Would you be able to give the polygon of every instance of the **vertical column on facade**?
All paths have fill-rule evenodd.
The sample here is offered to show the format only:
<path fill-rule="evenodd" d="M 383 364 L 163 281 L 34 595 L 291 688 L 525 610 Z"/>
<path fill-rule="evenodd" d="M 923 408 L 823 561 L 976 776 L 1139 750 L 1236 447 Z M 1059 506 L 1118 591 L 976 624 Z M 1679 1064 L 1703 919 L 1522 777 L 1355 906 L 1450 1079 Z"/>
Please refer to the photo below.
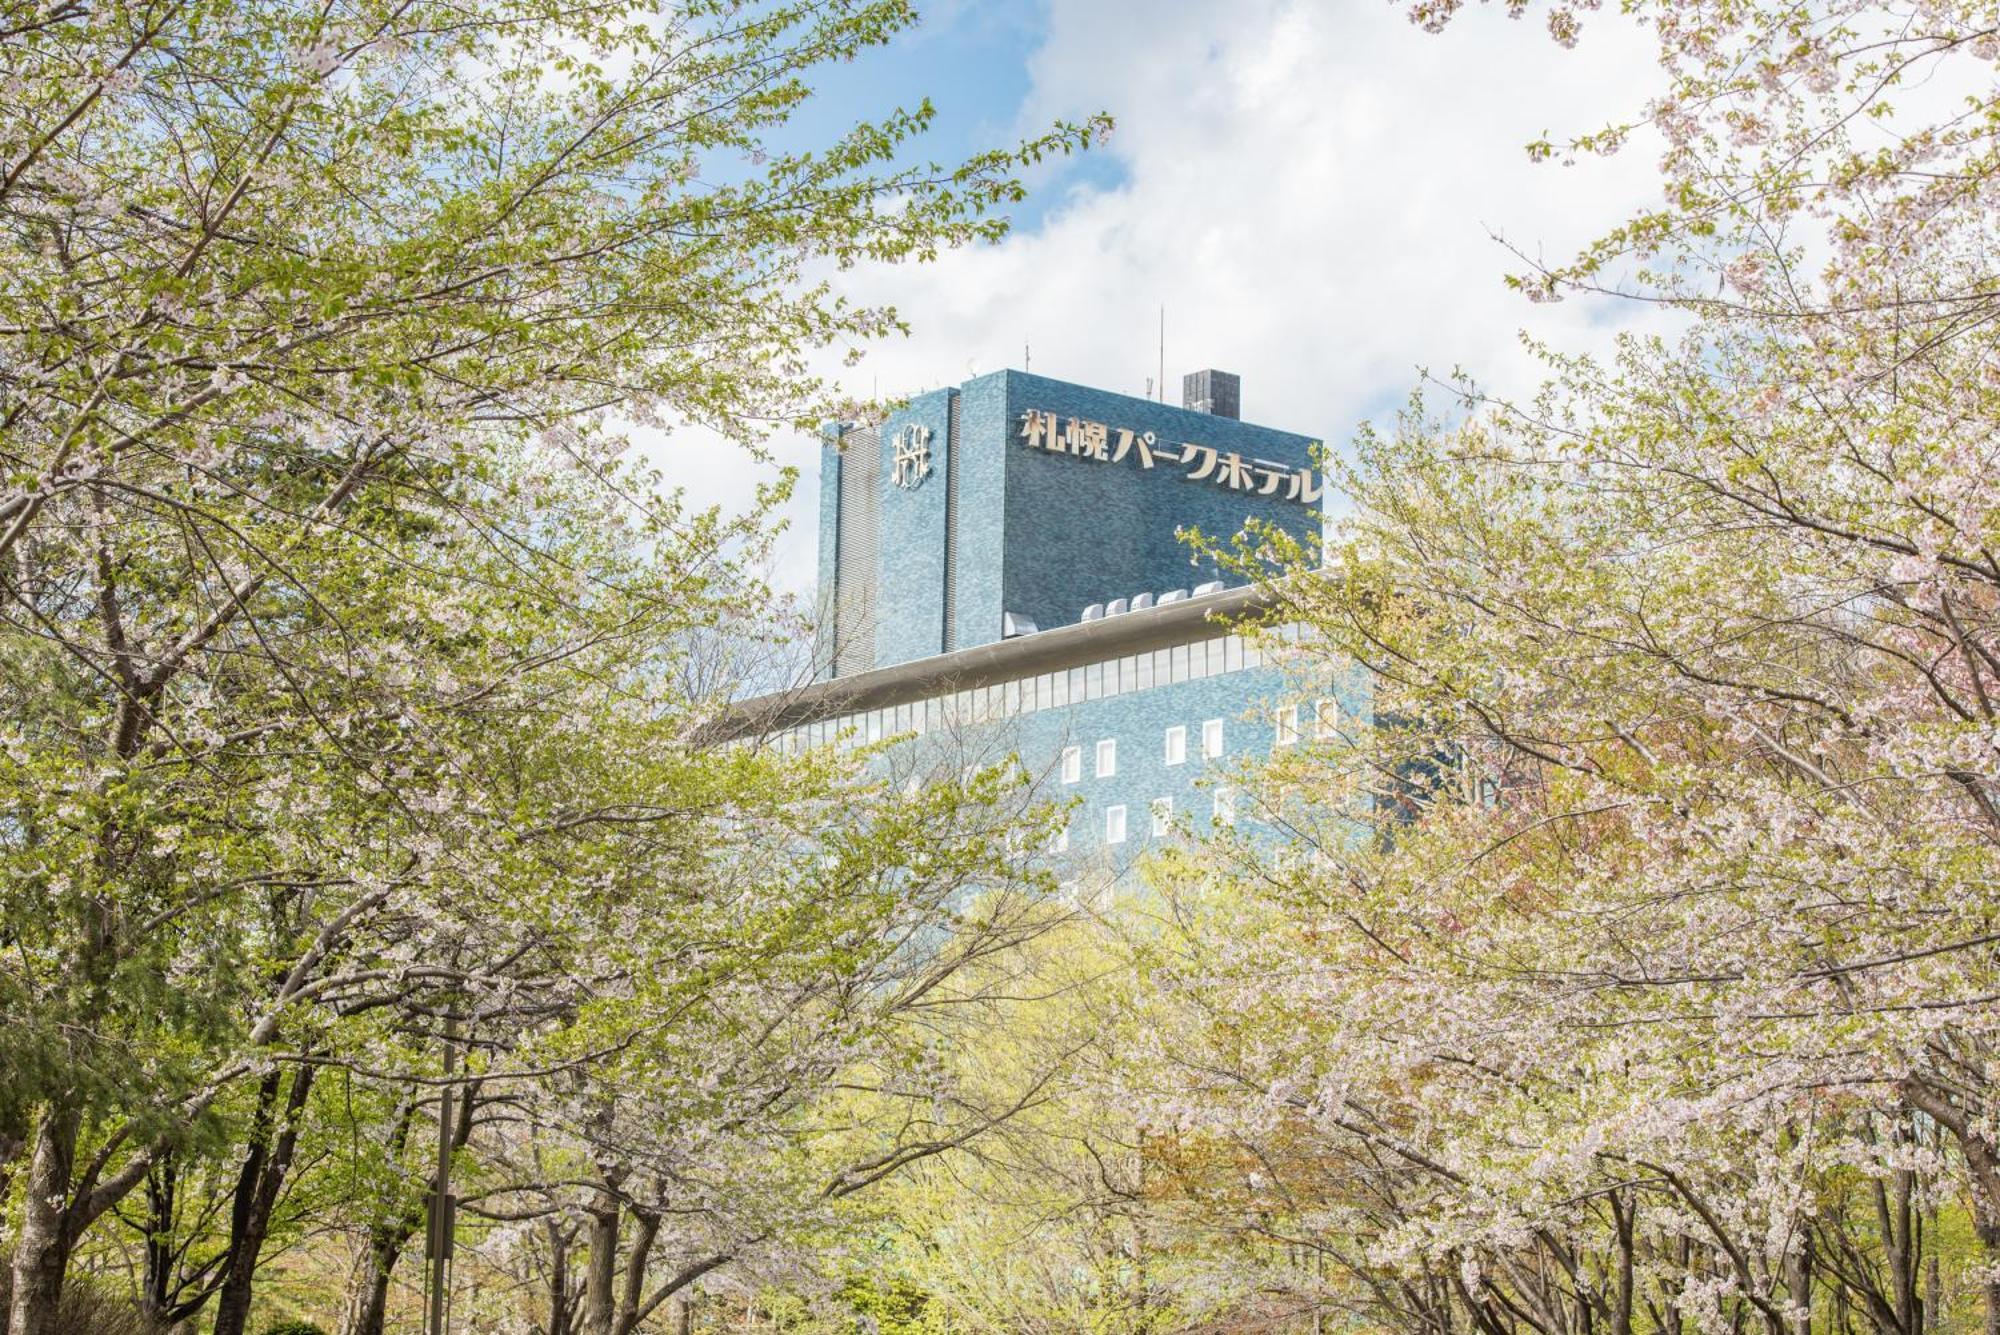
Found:
<path fill-rule="evenodd" d="M 957 648 L 956 622 L 958 563 L 958 497 L 960 470 L 958 457 L 961 440 L 961 395 L 954 389 L 949 398 L 944 456 L 946 465 L 945 534 L 943 577 L 943 651 L 950 652 Z"/>

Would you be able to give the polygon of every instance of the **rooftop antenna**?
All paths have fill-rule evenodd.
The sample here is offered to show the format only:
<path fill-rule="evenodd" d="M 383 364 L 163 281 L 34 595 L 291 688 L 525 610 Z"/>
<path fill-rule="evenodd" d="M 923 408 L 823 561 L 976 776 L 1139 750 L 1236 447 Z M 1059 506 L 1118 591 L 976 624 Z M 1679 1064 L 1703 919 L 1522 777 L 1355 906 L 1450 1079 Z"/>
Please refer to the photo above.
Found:
<path fill-rule="evenodd" d="M 1028 343 L 1024 340 L 1024 371 L 1031 370 L 1031 350 Z"/>
<path fill-rule="evenodd" d="M 1163 302 L 1160 307 L 1159 326 L 1159 376 L 1158 383 L 1160 402 L 1164 403 L 1164 389 L 1165 385 L 1164 368 L 1164 345 L 1165 311 Z"/>

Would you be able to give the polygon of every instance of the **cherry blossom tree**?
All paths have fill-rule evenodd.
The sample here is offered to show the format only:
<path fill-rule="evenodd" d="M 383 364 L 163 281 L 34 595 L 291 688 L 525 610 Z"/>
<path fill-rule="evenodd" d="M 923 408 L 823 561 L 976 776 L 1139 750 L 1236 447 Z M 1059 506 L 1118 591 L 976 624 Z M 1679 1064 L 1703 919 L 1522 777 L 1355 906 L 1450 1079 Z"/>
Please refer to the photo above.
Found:
<path fill-rule="evenodd" d="M 1298 626 L 1301 686 L 1359 669 L 1372 681 L 1373 713 L 1270 767 L 1260 787 L 1281 844 L 1226 840 L 1164 881 L 1195 923 L 1161 971 L 1154 1049 L 1133 1068 L 1160 1129 L 1211 1146 L 1220 1237 L 1280 1239 L 1316 1262 L 1273 1283 L 1410 1327 L 1506 1330 L 1809 1328 L 1916 1328 L 1928 1301 L 2000 1326 L 2000 1157 L 1996 1157 L 1994 888 L 2000 865 L 2000 466 L 2000 344 L 1995 337 L 2000 39 L 1990 5 L 1638 4 L 1625 10 L 1656 39 L 1667 91 L 1629 121 L 1531 150 L 1568 161 L 1625 147 L 1658 150 L 1666 203 L 1626 221 L 1568 265 L 1531 266 L 1513 280 L 1535 299 L 1640 299 L 1668 308 L 1684 333 L 1625 339 L 1603 360 L 1548 351 L 1549 385 L 1530 401 L 1495 400 L 1460 382 L 1417 402 L 1394 433 L 1363 436 L 1337 468 L 1355 509 L 1316 551 L 1259 532 L 1235 550 Z M 1587 59 L 1592 5 L 1514 5 L 1547 14 L 1553 34 Z M 1425 3 L 1411 17 L 1431 27 L 1470 19 Z"/>
<path fill-rule="evenodd" d="M 6 1170 L 15 1182 L 9 1312 L 15 1335 L 49 1331 L 71 1262 L 131 1194 L 233 1124 L 240 1178 L 226 1244 L 180 1299 L 216 1303 L 218 1330 L 240 1330 L 296 1129 L 339 1073 L 410 1094 L 416 1118 L 475 1075 L 490 1088 L 591 1065 L 618 1047 L 582 992 L 645 883 L 710 889 L 707 841 L 726 822 L 835 782 L 824 766 L 753 755 L 722 762 L 690 744 L 721 701 L 687 689 L 696 642 L 768 605 L 752 573 L 782 482 L 738 520 L 687 510 L 655 475 L 619 463 L 630 429 L 703 421 L 746 443 L 831 407 L 801 358 L 898 328 L 894 312 L 852 308 L 815 276 L 842 264 L 905 260 L 1000 235 L 1022 163 L 1085 145 L 1100 127 L 1082 124 L 953 166 L 910 162 L 931 110 L 919 105 L 808 150 L 768 146 L 807 96 L 807 72 L 885 41 L 914 17 L 902 2 L 583 4 L 28 0 L 0 15 L 0 738 L 0 981 Z M 596 1034 L 537 1071 L 521 1065 L 559 1033 Z M 477 1069 L 447 1077 L 447 1049 Z"/>

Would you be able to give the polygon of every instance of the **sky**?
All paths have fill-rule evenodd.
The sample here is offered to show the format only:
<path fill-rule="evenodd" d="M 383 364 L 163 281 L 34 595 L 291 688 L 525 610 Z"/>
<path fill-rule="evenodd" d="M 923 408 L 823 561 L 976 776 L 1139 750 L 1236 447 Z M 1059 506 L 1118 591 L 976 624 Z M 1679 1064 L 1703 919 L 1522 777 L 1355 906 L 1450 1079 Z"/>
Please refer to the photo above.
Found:
<path fill-rule="evenodd" d="M 1531 391 L 1537 378 L 1524 333 L 1563 351 L 1602 350 L 1615 332 L 1650 317 L 1636 304 L 1606 298 L 1535 306 L 1503 285 L 1520 263 L 1507 246 L 1557 262 L 1658 196 L 1651 155 L 1642 141 L 1611 160 L 1531 164 L 1523 146 L 1539 136 L 1576 134 L 1634 114 L 1661 79 L 1642 35 L 1603 14 L 1572 51 L 1558 47 L 1538 24 L 1473 5 L 1441 36 L 1423 33 L 1385 0 L 919 0 L 923 21 L 888 47 L 827 74 L 793 133 L 829 139 L 850 123 L 931 97 L 939 118 L 924 153 L 940 162 L 1040 132 L 1055 120 L 1108 111 L 1118 123 L 1105 146 L 1038 171 L 1007 239 L 923 264 L 849 271 L 837 281 L 853 300 L 896 305 L 913 334 L 874 345 L 858 369 L 824 368 L 860 396 L 913 394 L 1030 361 L 1035 373 L 1142 396 L 1158 373 L 1162 306 L 1167 397 L 1177 403 L 1181 373 L 1209 366 L 1241 374 L 1243 418 L 1340 444 L 1365 420 L 1389 420 L 1424 374 L 1463 370 L 1500 393 Z M 809 594 L 815 574 L 818 442 L 804 435 L 777 440 L 771 465 L 681 432 L 651 450 L 669 478 L 697 500 L 739 509 L 778 463 L 802 470 L 772 576 L 785 590 Z"/>

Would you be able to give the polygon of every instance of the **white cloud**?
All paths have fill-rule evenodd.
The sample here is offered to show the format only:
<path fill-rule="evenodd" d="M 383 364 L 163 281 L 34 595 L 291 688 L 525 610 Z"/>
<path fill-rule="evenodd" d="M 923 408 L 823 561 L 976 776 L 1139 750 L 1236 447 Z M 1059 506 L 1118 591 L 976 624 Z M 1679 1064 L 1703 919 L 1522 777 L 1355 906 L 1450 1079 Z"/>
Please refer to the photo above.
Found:
<path fill-rule="evenodd" d="M 853 296 L 896 304 L 915 329 L 913 338 L 878 348 L 847 382 L 857 391 L 912 392 L 1020 363 L 1029 344 L 1035 372 L 1137 394 L 1157 371 L 1157 311 L 1165 303 L 1167 397 L 1177 399 L 1180 373 L 1210 365 L 1242 374 L 1247 419 L 1338 441 L 1408 392 L 1421 365 L 1441 373 L 1460 366 L 1497 388 L 1526 389 L 1535 373 L 1516 336 L 1522 328 L 1567 350 L 1598 345 L 1637 309 L 1602 301 L 1533 307 L 1501 285 L 1514 260 L 1488 233 L 1561 260 L 1658 189 L 1645 146 L 1571 168 L 1529 164 L 1522 145 L 1545 131 L 1561 137 L 1636 111 L 1659 78 L 1644 40 L 1606 15 L 1568 52 L 1536 26 L 1473 9 L 1442 36 L 1426 36 L 1381 0 L 1055 0 L 1020 127 L 1107 108 L 1117 116 L 1115 185 L 1076 186 L 1035 231 L 928 265 L 847 276 Z M 817 447 L 801 440 L 781 451 L 806 471 L 783 556 L 783 582 L 801 590 L 813 582 Z M 727 501 L 748 493 L 750 466 L 713 470 L 703 493 Z"/>

